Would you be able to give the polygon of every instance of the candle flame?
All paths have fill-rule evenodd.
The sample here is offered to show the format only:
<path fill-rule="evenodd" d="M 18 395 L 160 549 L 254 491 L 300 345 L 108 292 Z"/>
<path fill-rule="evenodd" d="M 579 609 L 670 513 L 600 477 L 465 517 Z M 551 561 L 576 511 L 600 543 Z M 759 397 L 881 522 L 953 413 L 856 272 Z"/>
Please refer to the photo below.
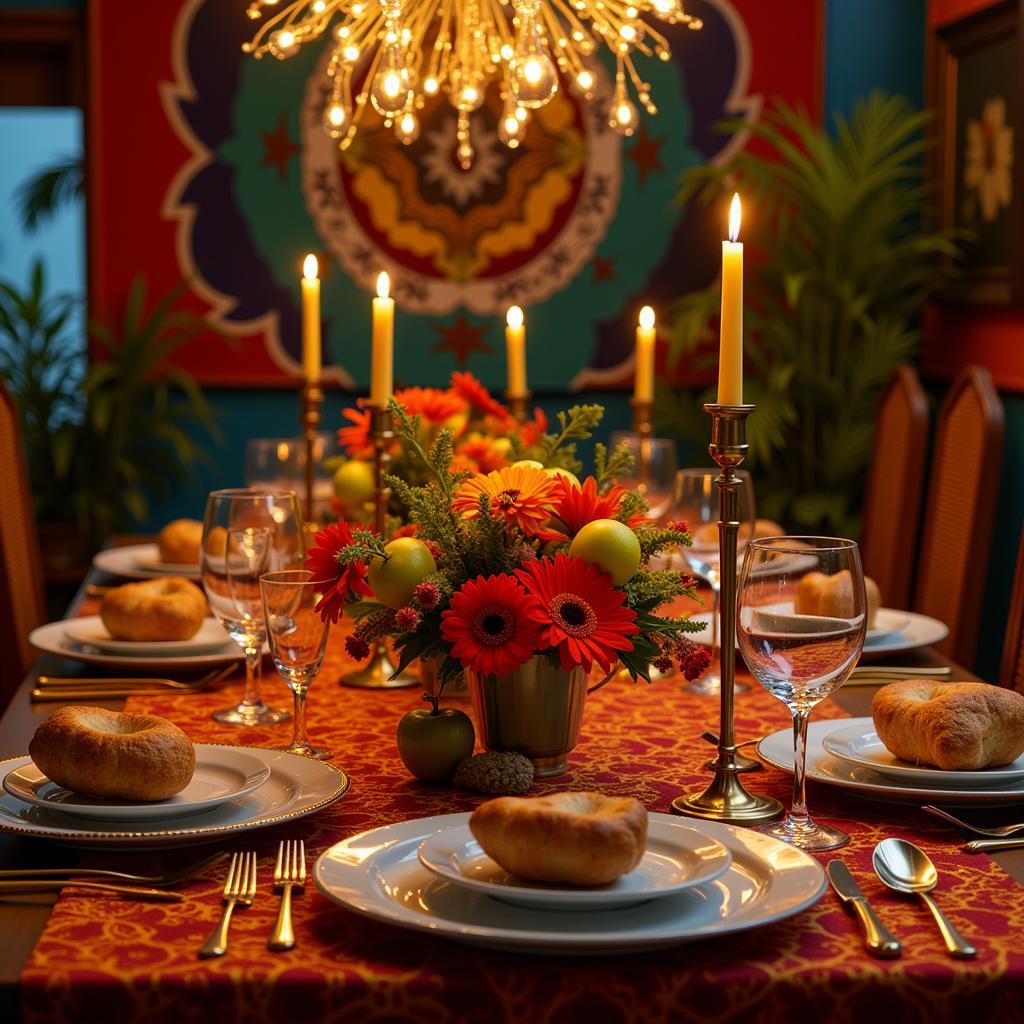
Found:
<path fill-rule="evenodd" d="M 318 274 L 318 262 L 316 256 L 310 252 L 305 258 L 303 266 L 303 276 L 308 280 L 313 280 L 317 278 Z"/>
<path fill-rule="evenodd" d="M 517 305 L 513 305 L 507 310 L 506 321 L 508 327 L 516 329 L 522 326 L 524 319 L 524 315 L 522 309 Z"/>
<path fill-rule="evenodd" d="M 644 306 L 641 310 L 639 316 L 639 323 L 640 327 L 646 330 L 651 330 L 655 324 L 655 314 L 652 307 L 648 306 Z"/>
<path fill-rule="evenodd" d="M 388 298 L 390 286 L 390 279 L 387 271 L 382 271 L 378 276 L 376 285 L 378 297 L 384 299 Z"/>
<path fill-rule="evenodd" d="M 729 222 L 729 231 L 730 241 L 736 242 L 739 234 L 741 219 L 741 205 L 738 193 L 733 196 L 730 209 Z"/>

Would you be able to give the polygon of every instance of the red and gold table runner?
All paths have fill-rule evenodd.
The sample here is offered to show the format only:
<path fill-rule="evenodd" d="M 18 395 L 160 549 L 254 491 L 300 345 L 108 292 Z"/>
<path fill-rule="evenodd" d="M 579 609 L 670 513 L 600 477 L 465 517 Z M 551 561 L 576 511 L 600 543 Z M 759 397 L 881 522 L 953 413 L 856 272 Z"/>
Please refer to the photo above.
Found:
<path fill-rule="evenodd" d="M 1024 971 L 1020 924 L 1024 919 L 1024 890 L 988 857 L 963 855 L 958 834 L 912 808 L 866 801 L 811 783 L 811 812 L 851 833 L 854 842 L 840 853 L 884 919 L 905 943 L 902 959 L 881 963 L 864 953 L 856 924 L 829 891 L 816 906 L 790 920 L 738 935 L 653 953 L 589 958 L 549 957 L 484 951 L 365 920 L 329 902 L 310 884 L 295 904 L 296 949 L 282 955 L 265 949 L 278 905 L 270 885 L 278 840 L 304 837 L 310 865 L 329 845 L 363 830 L 411 818 L 471 809 L 485 797 L 412 781 L 397 757 L 393 735 L 398 718 L 420 700 L 417 690 L 378 692 L 341 689 L 335 681 L 348 665 L 336 631 L 323 672 L 310 694 L 310 737 L 332 749 L 353 783 L 344 800 L 307 819 L 230 839 L 225 849 L 257 849 L 260 874 L 257 901 L 234 916 L 229 954 L 218 961 L 199 961 L 195 953 L 218 919 L 224 869 L 183 888 L 182 904 L 146 904 L 69 891 L 61 896 L 22 977 L 25 1021 L 245 1021 L 509 1021 L 544 1024 L 579 1021 L 729 1021 L 742 1019 L 848 1021 L 877 1011 L 887 1019 L 1015 1019 L 1021 1011 Z M 704 729 L 717 729 L 717 701 L 685 694 L 677 680 L 651 684 L 612 683 L 590 698 L 568 776 L 534 785 L 534 793 L 573 788 L 635 795 L 653 811 L 666 811 L 673 796 L 701 785 L 710 748 L 699 736 Z M 873 844 L 890 834 L 908 837 L 928 850 L 942 875 L 938 899 L 980 952 L 975 962 L 951 961 L 924 905 L 885 891 L 870 871 Z M 290 724 L 249 730 L 216 724 L 209 714 L 241 696 L 237 685 L 211 694 L 131 698 L 130 709 L 166 716 L 197 741 L 279 746 L 289 738 Z M 786 709 L 758 687 L 737 697 L 737 735 L 752 738 L 788 723 Z M 198 850 L 158 853 L 87 853 L 87 864 L 150 871 L 187 862 Z M 770 769 L 747 777 L 750 787 L 789 801 L 790 777 Z M 268 664 L 265 688 L 268 699 L 285 701 L 287 693 Z M 817 717 L 841 717 L 842 711 L 827 701 Z"/>

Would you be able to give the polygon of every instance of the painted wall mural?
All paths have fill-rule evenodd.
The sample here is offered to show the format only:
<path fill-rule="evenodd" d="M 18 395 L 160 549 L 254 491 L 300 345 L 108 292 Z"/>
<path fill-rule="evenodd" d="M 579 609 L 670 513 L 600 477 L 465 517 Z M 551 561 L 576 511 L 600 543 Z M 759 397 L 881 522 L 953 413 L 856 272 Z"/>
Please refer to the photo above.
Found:
<path fill-rule="evenodd" d="M 99 309 L 123 295 L 132 274 L 142 270 L 163 288 L 184 277 L 190 282 L 190 301 L 217 329 L 185 349 L 182 363 L 205 384 L 279 385 L 295 377 L 300 341 L 298 281 L 303 254 L 315 251 L 322 266 L 325 379 L 352 390 L 365 389 L 368 373 L 369 296 L 379 270 L 389 270 L 398 307 L 395 378 L 404 383 L 437 384 L 464 367 L 499 389 L 504 379 L 503 315 L 513 301 L 528 313 L 529 385 L 538 392 L 629 384 L 636 310 L 646 302 L 667 313 L 673 297 L 708 283 L 717 268 L 721 210 L 674 204 L 680 171 L 696 163 L 721 160 L 734 141 L 714 129 L 722 118 L 756 119 L 766 96 L 778 94 L 816 109 L 819 13 L 815 0 L 794 0 L 785 27 L 765 16 L 756 0 L 690 0 L 686 9 L 704 20 L 703 30 L 669 32 L 674 60 L 645 66 L 660 108 L 627 140 L 607 128 L 602 112 L 564 89 L 532 118 L 523 145 L 510 151 L 496 138 L 497 95 L 474 114 L 476 160 L 468 173 L 454 162 L 452 108 L 439 101 L 423 110 L 420 138 L 406 147 L 380 122 L 369 120 L 344 154 L 319 126 L 325 98 L 316 46 L 285 62 L 247 58 L 240 47 L 252 30 L 241 0 L 154 0 L 132 20 L 148 21 L 147 32 L 130 32 L 107 4 L 90 6 L 100 54 L 93 80 L 93 300 Z M 782 30 L 805 41 L 806 65 L 783 64 L 770 42 Z M 103 61 L 103 50 L 117 47 L 119 61 Z"/>

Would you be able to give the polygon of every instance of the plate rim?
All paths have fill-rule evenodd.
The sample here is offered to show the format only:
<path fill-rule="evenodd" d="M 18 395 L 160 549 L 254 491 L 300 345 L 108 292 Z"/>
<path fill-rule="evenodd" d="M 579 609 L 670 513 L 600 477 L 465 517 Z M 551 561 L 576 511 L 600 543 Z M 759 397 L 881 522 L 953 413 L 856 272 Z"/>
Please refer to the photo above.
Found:
<path fill-rule="evenodd" d="M 132 641 L 118 640 L 114 637 L 104 640 L 87 639 L 75 635 L 66 628 L 70 625 L 87 623 L 95 621 L 102 625 L 102 616 L 94 615 L 74 616 L 57 621 L 65 626 L 65 634 L 74 642 L 95 647 L 102 653 L 114 656 L 128 651 L 106 650 L 99 644 L 139 645 L 152 652 L 166 651 L 167 655 L 141 653 L 127 656 L 135 658 L 175 656 L 169 646 L 190 645 L 197 644 L 201 650 L 195 654 L 200 657 L 201 652 L 215 654 L 217 649 L 213 641 L 197 641 L 193 638 L 185 641 Z M 225 640 L 219 644 L 226 649 L 226 645 L 234 643 L 223 626 L 216 618 L 204 615 L 204 622 L 200 627 L 201 631 L 208 621 L 218 625 L 224 633 Z M 182 653 L 183 657 L 190 656 Z"/>
<path fill-rule="evenodd" d="M 417 848 L 417 856 L 421 864 L 437 877 L 445 879 L 455 885 L 507 902 L 538 909 L 545 896 L 551 896 L 551 906 L 593 908 L 624 906 L 664 898 L 714 881 L 728 870 L 733 860 L 732 851 L 718 839 L 707 835 L 721 850 L 718 858 L 724 862 L 716 865 L 708 875 L 652 892 L 615 893 L 593 888 L 559 890 L 525 885 L 498 892 L 493 884 L 467 878 L 452 869 L 450 872 L 437 869 L 424 859 L 423 848 L 432 839 L 464 827 L 468 830 L 468 820 L 465 826 L 454 824 L 449 829 L 436 831 L 425 837 Z M 655 820 L 658 826 L 672 826 L 699 832 L 698 826 L 687 820 L 673 817 L 671 821 Z M 522 896 L 532 901 L 528 903 L 518 901 L 517 896 Z M 476 841 L 470 832 L 470 839 Z"/>
<path fill-rule="evenodd" d="M 327 761 L 318 761 L 282 750 L 260 746 L 243 746 L 239 744 L 204 744 L 208 746 L 230 748 L 241 747 L 247 751 L 260 750 L 289 757 L 301 757 L 304 762 L 321 765 L 341 777 L 341 781 L 331 795 L 300 811 L 276 815 L 260 820 L 208 826 L 191 829 L 171 829 L 140 832 L 119 830 L 111 831 L 86 830 L 76 831 L 57 831 L 57 826 L 46 829 L 9 822 L 0 815 L 0 831 L 46 839 L 90 844 L 107 842 L 111 840 L 125 841 L 136 840 L 144 842 L 194 837 L 199 838 L 252 830 L 307 816 L 343 798 L 350 789 L 351 779 L 346 771 Z M 26 754 L 0 760 L 0 771 L 13 762 L 31 758 Z"/>
<path fill-rule="evenodd" d="M 93 556 L 92 565 L 101 572 L 109 575 L 126 579 L 143 579 L 160 578 L 169 574 L 165 571 L 146 569 L 138 566 L 133 561 L 131 565 L 114 568 L 102 563 L 110 563 L 110 556 L 112 552 L 117 552 L 116 559 L 120 555 L 129 558 L 145 549 L 158 555 L 158 547 L 155 542 L 123 545 L 102 549 Z M 197 565 L 193 573 L 181 572 L 175 574 L 188 576 L 196 580 L 201 577 L 201 570 Z"/>

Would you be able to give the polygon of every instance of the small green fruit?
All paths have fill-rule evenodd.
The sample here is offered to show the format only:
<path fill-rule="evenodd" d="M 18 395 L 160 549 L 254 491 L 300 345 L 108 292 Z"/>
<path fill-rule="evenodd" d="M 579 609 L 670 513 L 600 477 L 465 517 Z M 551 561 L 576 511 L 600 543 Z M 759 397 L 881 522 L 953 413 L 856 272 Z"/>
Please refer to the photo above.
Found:
<path fill-rule="evenodd" d="M 375 597 L 383 604 L 394 609 L 398 609 L 408 604 L 417 585 L 436 570 L 436 562 L 428 547 L 421 541 L 412 537 L 403 537 L 390 541 L 384 549 L 388 556 L 387 560 L 377 557 L 370 562 L 368 569 L 368 582 Z"/>
<path fill-rule="evenodd" d="M 369 463 L 359 460 L 351 460 L 342 464 L 334 474 L 333 481 L 335 496 L 349 509 L 355 511 L 372 498 L 375 492 L 374 469 Z"/>
<path fill-rule="evenodd" d="M 450 782 L 460 761 L 472 754 L 475 743 L 475 732 L 471 719 L 462 711 L 449 708 L 435 712 L 429 708 L 418 708 L 405 714 L 397 725 L 397 742 L 400 758 L 411 774 L 421 781 L 431 783 L 446 783 Z"/>
<path fill-rule="evenodd" d="M 543 469 L 545 468 L 541 462 L 531 459 L 525 459 L 514 462 L 511 468 L 526 468 Z"/>
<path fill-rule="evenodd" d="M 576 486 L 581 486 L 580 481 L 576 475 L 566 469 L 558 467 L 545 468 L 546 474 L 552 477 L 563 477 L 570 483 Z"/>
<path fill-rule="evenodd" d="M 622 585 L 635 574 L 640 565 L 641 553 L 639 541 L 630 527 L 616 520 L 600 519 L 587 524 L 578 532 L 570 547 L 569 556 L 582 558 L 586 562 L 597 565 L 611 576 L 615 585 Z"/>

